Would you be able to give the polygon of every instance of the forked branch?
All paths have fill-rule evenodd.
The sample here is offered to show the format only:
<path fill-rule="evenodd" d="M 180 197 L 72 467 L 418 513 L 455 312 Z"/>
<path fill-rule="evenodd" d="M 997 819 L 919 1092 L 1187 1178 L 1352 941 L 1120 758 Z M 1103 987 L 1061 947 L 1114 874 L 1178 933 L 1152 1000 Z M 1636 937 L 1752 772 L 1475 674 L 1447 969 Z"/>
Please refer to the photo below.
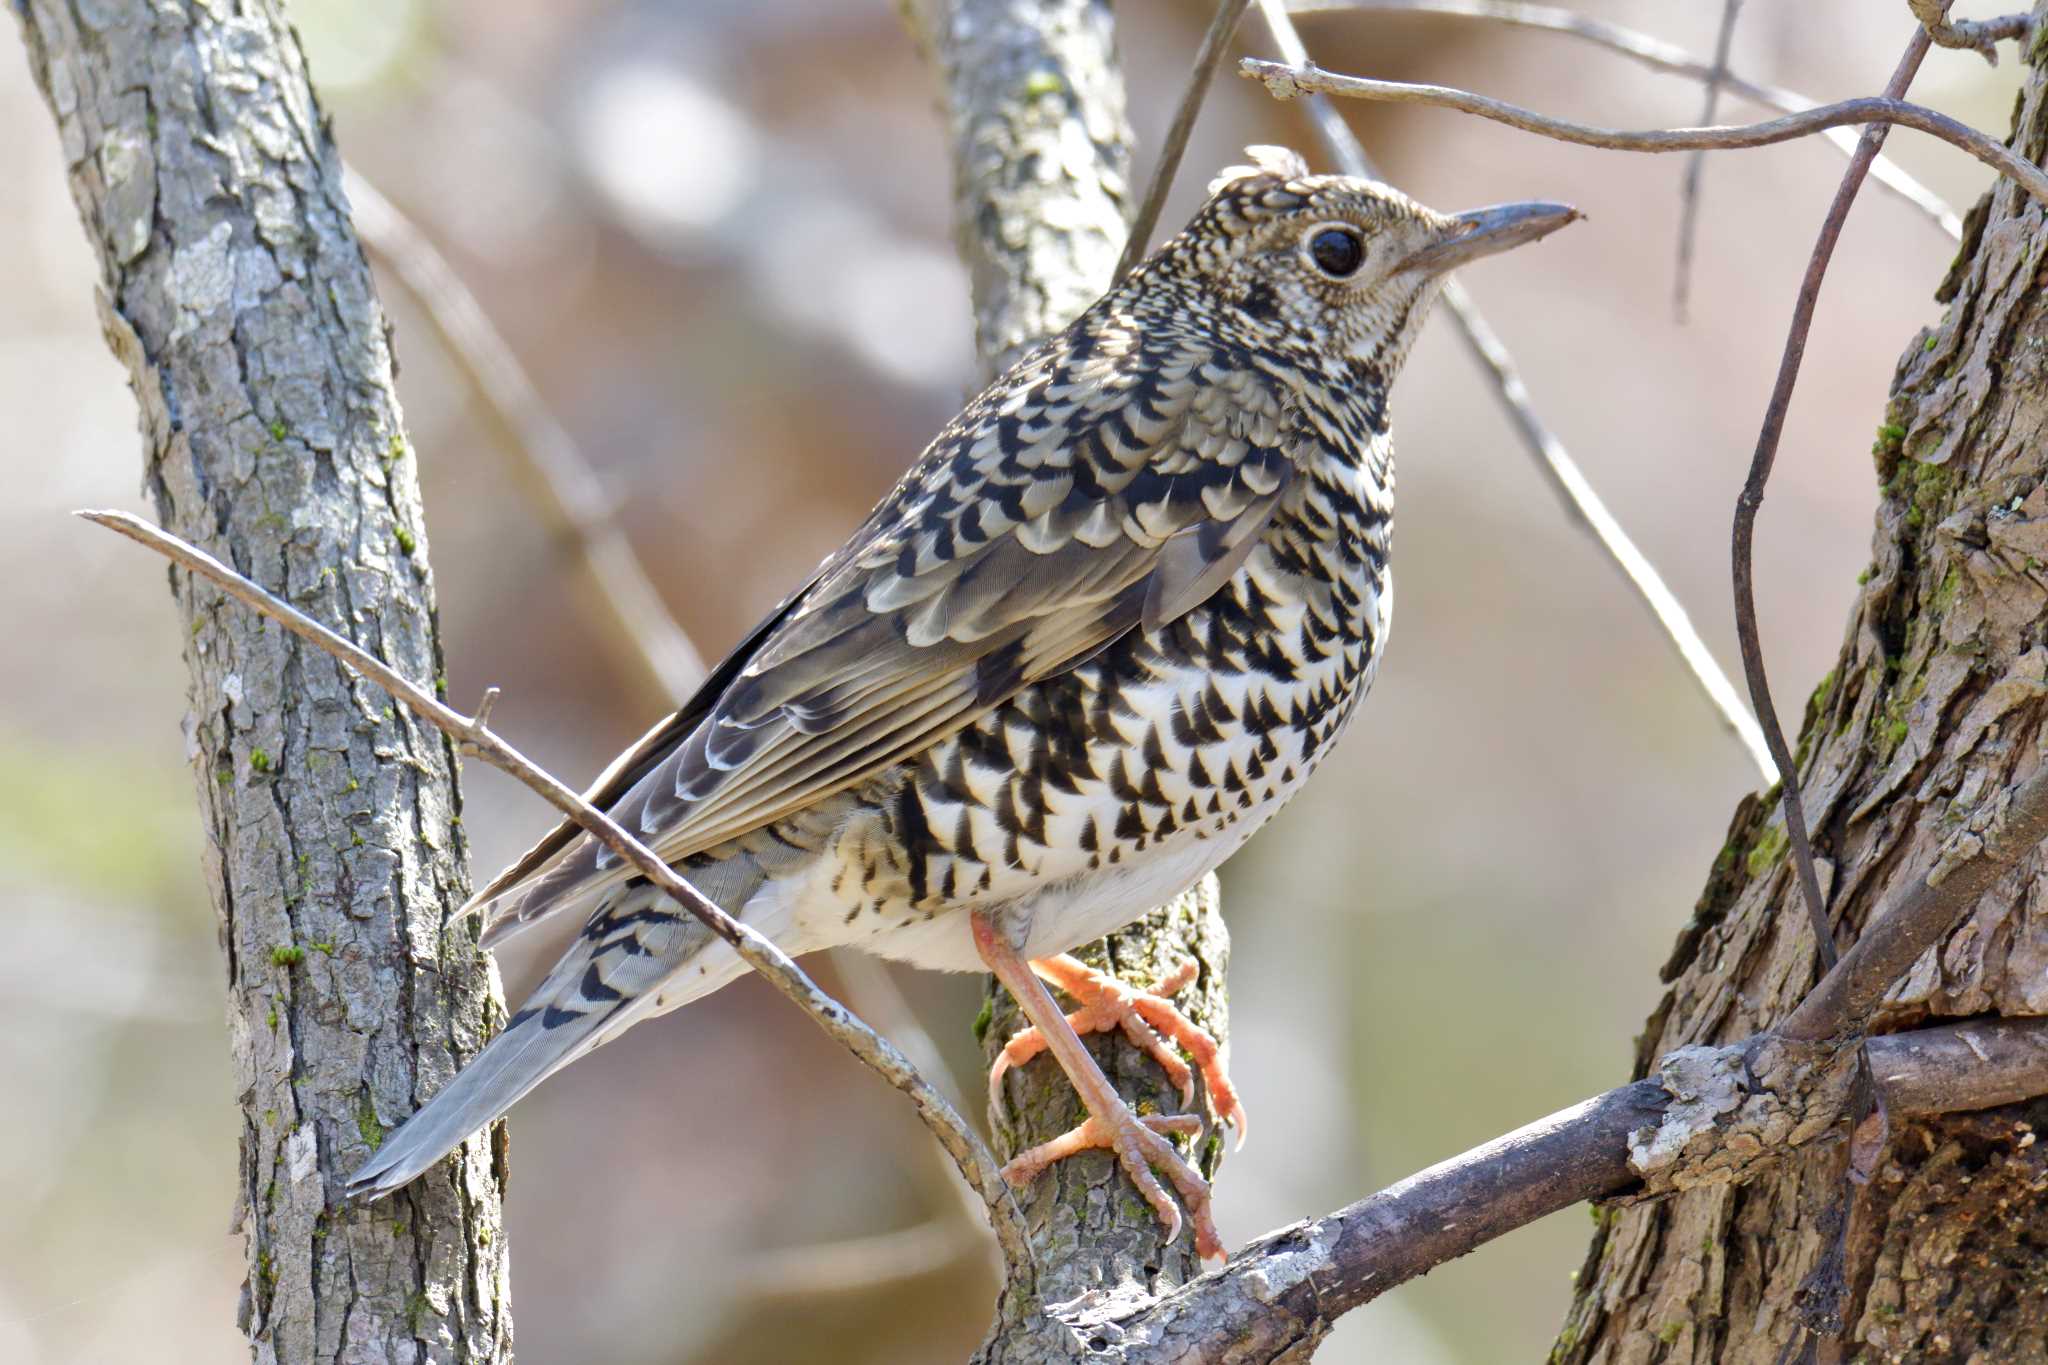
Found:
<path fill-rule="evenodd" d="M 1276 98 L 1289 99 L 1308 92 L 1385 102 L 1415 103 L 1458 110 L 1559 141 L 1613 150 L 1652 153 L 1754 148 L 1793 140 L 1847 125 L 1889 124 L 1914 129 L 1957 147 L 2015 181 L 2037 199 L 2048 204 L 2048 174 L 1983 132 L 1923 106 L 1881 97 L 1850 99 L 1750 125 L 1629 131 L 1598 127 L 1560 119 L 1489 97 L 1445 86 L 1384 81 L 1327 72 L 1311 64 L 1289 64 L 1249 58 L 1240 61 L 1240 74 L 1263 82 Z"/>

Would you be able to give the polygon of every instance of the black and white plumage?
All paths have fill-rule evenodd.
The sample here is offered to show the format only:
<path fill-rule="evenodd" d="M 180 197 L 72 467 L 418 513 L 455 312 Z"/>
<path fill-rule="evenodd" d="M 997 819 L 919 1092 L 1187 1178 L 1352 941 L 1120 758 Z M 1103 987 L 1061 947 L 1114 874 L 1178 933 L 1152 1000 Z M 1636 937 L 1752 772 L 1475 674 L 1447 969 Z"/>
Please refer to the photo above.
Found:
<path fill-rule="evenodd" d="M 1177 894 L 1222 861 L 1289 799 L 1329 750 L 1371 682 L 1388 624 L 1393 465 L 1387 393 L 1450 264 L 1553 231 L 1573 215 L 1557 205 L 1519 205 L 1448 217 L 1375 182 L 1311 174 L 1292 152 L 1253 148 L 1255 165 L 1226 172 L 1193 222 L 1067 328 L 1019 362 L 952 420 L 854 536 L 727 658 L 692 702 L 616 761 L 590 794 L 718 903 L 793 953 L 846 944 L 934 969 L 980 968 L 970 914 L 984 915 L 1025 958 L 1046 958 L 1103 935 Z M 558 1068 L 634 1022 L 707 994 L 744 970 L 731 950 L 574 827 L 564 825 L 478 894 L 488 944 L 550 915 L 582 918 L 584 931 L 505 1031 L 351 1178 L 352 1195 L 396 1190 Z"/>

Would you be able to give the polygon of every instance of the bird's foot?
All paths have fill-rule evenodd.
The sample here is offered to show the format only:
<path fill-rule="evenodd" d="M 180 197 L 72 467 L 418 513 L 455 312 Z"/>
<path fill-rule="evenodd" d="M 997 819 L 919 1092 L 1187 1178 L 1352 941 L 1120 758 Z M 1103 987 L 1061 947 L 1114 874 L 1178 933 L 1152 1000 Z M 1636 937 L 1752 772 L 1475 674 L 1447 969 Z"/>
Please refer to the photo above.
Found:
<path fill-rule="evenodd" d="M 1077 1035 L 1120 1029 L 1133 1044 L 1155 1060 L 1180 1092 L 1183 1107 L 1193 1102 L 1193 1072 L 1172 1043 L 1185 1050 L 1202 1074 L 1214 1112 L 1236 1130 L 1236 1146 L 1241 1148 L 1249 1126 L 1214 1037 L 1187 1017 L 1170 999 L 1194 981 L 1200 965 L 1190 958 L 1149 991 L 1136 989 L 1065 954 L 1031 962 L 1032 971 L 1080 1003 L 1081 1007 L 1065 1017 Z M 1012 1036 L 990 1071 L 991 1100 L 1002 1109 L 1001 1080 L 1010 1068 L 1024 1064 L 1047 1049 L 1043 1033 L 1035 1026 L 1028 1026 Z"/>
<path fill-rule="evenodd" d="M 1068 1132 L 1017 1156 L 1001 1172 L 1014 1187 L 1025 1187 L 1054 1162 L 1086 1150 L 1109 1149 L 1165 1226 L 1168 1244 L 1178 1237 L 1183 1225 L 1182 1213 L 1153 1171 L 1162 1171 L 1173 1185 L 1193 1225 L 1196 1253 L 1205 1261 L 1222 1259 L 1224 1250 L 1213 1219 L 1209 1186 L 1197 1170 L 1174 1148 L 1166 1135 L 1199 1136 L 1204 1126 L 1194 1115 L 1140 1116 L 1112 1095 L 1111 1103 Z"/>

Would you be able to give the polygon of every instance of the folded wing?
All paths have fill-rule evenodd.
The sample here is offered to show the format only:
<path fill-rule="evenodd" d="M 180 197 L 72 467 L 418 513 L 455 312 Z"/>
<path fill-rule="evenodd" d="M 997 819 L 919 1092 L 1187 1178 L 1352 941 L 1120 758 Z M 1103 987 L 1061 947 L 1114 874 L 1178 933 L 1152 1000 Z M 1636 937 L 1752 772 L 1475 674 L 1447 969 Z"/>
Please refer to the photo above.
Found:
<path fill-rule="evenodd" d="M 1069 346 L 1028 361 L 951 423 L 850 542 L 725 661 L 690 704 L 658 726 L 602 777 L 589 795 L 672 863 L 774 822 L 917 752 L 1036 682 L 1074 667 L 1132 628 L 1157 629 L 1200 604 L 1232 575 L 1286 496 L 1294 468 L 1278 404 L 1264 380 L 1190 356 L 1179 366 L 1098 346 L 1078 360 Z M 597 893 L 631 874 L 613 855 L 565 823 L 477 896 L 491 943 L 545 915 L 590 905 Z"/>

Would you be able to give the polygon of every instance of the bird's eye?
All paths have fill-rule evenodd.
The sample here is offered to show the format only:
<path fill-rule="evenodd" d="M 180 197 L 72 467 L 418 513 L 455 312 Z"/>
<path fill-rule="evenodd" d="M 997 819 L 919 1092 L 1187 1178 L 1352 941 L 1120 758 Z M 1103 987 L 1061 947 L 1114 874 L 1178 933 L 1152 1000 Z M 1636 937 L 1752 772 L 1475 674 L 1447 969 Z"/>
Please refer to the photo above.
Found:
<path fill-rule="evenodd" d="M 1356 230 L 1347 226 L 1331 226 L 1317 230 L 1308 240 L 1308 253 L 1320 272 L 1334 279 L 1343 279 L 1355 273 L 1363 262 L 1365 250 L 1362 238 Z"/>

